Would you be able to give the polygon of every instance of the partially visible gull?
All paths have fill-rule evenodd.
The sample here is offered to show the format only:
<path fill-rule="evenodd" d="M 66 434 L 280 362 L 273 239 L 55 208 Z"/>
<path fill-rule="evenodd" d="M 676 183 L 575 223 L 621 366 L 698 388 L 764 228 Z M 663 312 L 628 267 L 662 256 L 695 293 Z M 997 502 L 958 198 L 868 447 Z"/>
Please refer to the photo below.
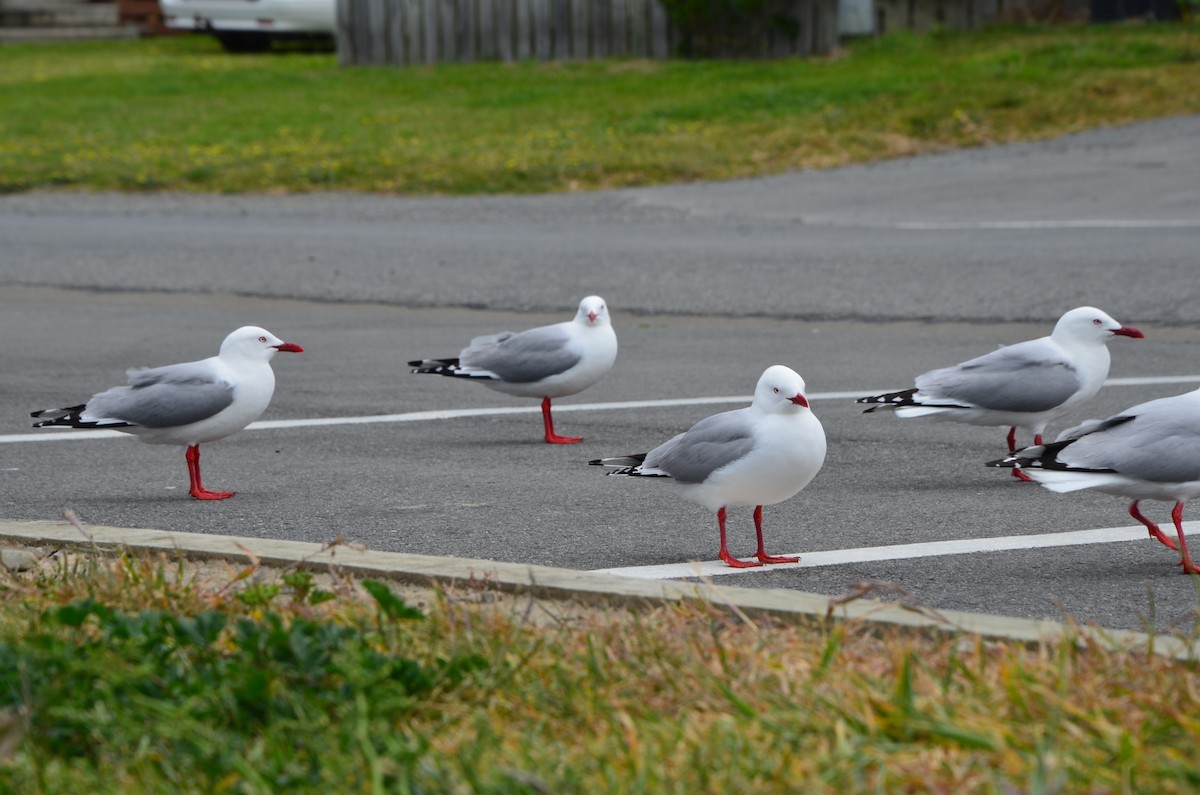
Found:
<path fill-rule="evenodd" d="M 1200 574 L 1189 555 L 1181 522 L 1185 503 L 1200 494 L 1200 389 L 1177 396 L 1163 398 L 1136 405 L 1104 420 L 1092 420 L 1062 433 L 1056 442 L 1029 447 L 996 461 L 988 462 L 988 466 L 1017 468 L 1051 491 L 1062 492 L 1089 489 L 1133 499 L 1128 513 L 1148 528 L 1149 534 L 1171 549 L 1180 551 L 1184 573 Z M 1139 502 L 1144 499 L 1165 500 L 1175 502 L 1171 515 L 1178 539 L 1178 546 L 1139 511 Z"/>

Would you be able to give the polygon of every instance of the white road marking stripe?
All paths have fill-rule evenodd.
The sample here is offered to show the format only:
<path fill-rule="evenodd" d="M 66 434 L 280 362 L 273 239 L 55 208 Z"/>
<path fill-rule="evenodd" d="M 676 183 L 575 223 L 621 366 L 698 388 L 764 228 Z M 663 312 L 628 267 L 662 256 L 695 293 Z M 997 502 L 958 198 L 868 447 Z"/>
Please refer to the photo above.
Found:
<path fill-rule="evenodd" d="M 1113 378 L 1105 381 L 1105 386 L 1130 386 L 1187 383 L 1193 383 L 1200 382 L 1200 376 L 1195 375 L 1191 376 L 1140 377 Z"/>
<path fill-rule="evenodd" d="M 1190 219 L 1133 220 L 1125 219 L 1082 219 L 1078 220 L 1033 220 L 957 222 L 947 221 L 926 221 L 896 222 L 892 224 L 878 224 L 884 228 L 913 231 L 1005 230 L 1105 229 L 1179 229 L 1200 228 L 1200 220 Z"/>
<path fill-rule="evenodd" d="M 346 425 L 421 422 L 461 418 L 540 413 L 540 407 L 499 407 L 447 410 L 432 410 L 397 414 L 259 421 L 250 424 L 245 430 L 264 430 Z M 736 396 L 662 399 L 597 403 L 563 404 L 554 406 L 554 413 L 617 410 L 682 406 L 750 403 L 751 395 Z M 75 441 L 115 438 L 127 438 L 129 434 L 107 430 L 75 430 L 63 428 L 49 428 L 35 433 L 0 435 L 0 444 Z M 1108 379 L 1105 386 L 1125 386 L 1188 383 L 1200 382 L 1200 375 Z M 814 393 L 808 396 L 810 401 L 838 400 L 850 400 L 867 395 L 885 393 L 887 389 L 863 389 L 851 391 Z"/>
<path fill-rule="evenodd" d="M 526 407 L 498 407 L 471 409 L 434 410 L 397 414 L 259 421 L 250 424 L 245 430 L 262 430 L 325 426 L 433 421 L 469 417 L 480 417 L 516 414 L 540 414 L 540 406 Z M 633 409 L 697 405 L 749 403 L 753 396 L 740 396 L 664 399 L 599 403 L 561 404 L 554 407 L 554 413 Z M 64 428 L 48 428 L 36 434 L 22 434 L 0 435 L 0 443 L 9 443 L 82 440 L 126 437 L 130 434 L 105 430 L 75 430 Z M 809 396 L 809 400 L 853 399 L 869 393 L 867 391 L 816 393 Z"/>
<path fill-rule="evenodd" d="M 592 570 L 596 572 L 642 579 L 671 579 L 691 577 L 712 577 L 744 573 L 748 574 L 782 570 L 951 555 L 1123 542 L 1138 540 L 1159 546 L 1158 542 L 1150 538 L 1145 527 L 1138 525 L 1056 533 L 955 540 L 801 553 L 785 553 L 790 556 L 801 556 L 801 562 L 793 564 L 776 564 L 744 569 L 733 568 L 718 560 L 710 561 Z M 1200 521 L 1183 522 L 1185 535 L 1200 534 Z"/>

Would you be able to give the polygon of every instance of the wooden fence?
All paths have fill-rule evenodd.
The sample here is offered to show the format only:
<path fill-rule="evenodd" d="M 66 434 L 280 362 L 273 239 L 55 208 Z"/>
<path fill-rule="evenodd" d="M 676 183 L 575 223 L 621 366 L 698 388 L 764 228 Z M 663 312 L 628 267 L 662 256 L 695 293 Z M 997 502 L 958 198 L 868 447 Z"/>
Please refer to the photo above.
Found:
<path fill-rule="evenodd" d="M 678 54 L 683 39 L 657 0 L 337 0 L 337 52 L 343 65 L 393 64 L 399 65 L 490 60 L 578 60 L 614 57 L 665 59 Z M 788 34 L 772 29 L 750 53 L 759 57 L 825 54 L 837 46 L 837 0 L 788 0 L 789 14 L 796 24 Z"/>

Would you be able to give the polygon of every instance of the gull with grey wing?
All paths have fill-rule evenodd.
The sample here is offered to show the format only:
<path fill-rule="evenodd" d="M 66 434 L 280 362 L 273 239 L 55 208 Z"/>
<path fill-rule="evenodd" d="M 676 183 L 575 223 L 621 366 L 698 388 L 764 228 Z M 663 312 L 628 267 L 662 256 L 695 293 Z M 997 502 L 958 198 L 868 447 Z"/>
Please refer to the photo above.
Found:
<path fill-rule="evenodd" d="M 1185 502 L 1200 495 L 1200 389 L 1181 395 L 1159 399 L 1136 405 L 1104 420 L 1092 420 L 1064 432 L 1055 442 L 1027 447 L 997 461 L 988 462 L 988 466 L 1018 469 L 1051 491 L 1064 492 L 1089 489 L 1134 499 L 1128 510 L 1131 516 L 1146 526 L 1151 536 L 1182 555 L 1180 563 L 1187 574 L 1200 573 L 1189 555 L 1181 522 Z M 1166 500 L 1175 502 L 1171 515 L 1178 538 L 1178 546 L 1140 512 L 1139 503 L 1143 499 Z"/>
<path fill-rule="evenodd" d="M 857 399 L 859 404 L 872 404 L 864 413 L 891 407 L 900 418 L 929 417 L 984 426 L 1008 426 L 1008 452 L 1016 451 L 1016 428 L 1027 429 L 1039 445 L 1046 426 L 1076 405 L 1095 396 L 1109 373 L 1110 359 L 1107 343 L 1115 336 L 1142 338 L 1140 330 L 1125 326 L 1095 307 L 1080 307 L 1063 314 L 1050 335 L 1004 347 L 955 366 L 926 372 L 915 379 L 915 388 Z M 1013 476 L 1028 479 L 1018 469 Z"/>
<path fill-rule="evenodd" d="M 546 443 L 556 444 L 580 443 L 582 438 L 562 436 L 555 433 L 551 409 L 551 399 L 575 394 L 593 385 L 612 369 L 617 353 L 617 340 L 611 325 L 606 303 L 598 296 L 588 296 L 581 301 L 575 316 L 571 321 L 534 328 L 518 333 L 506 332 L 474 338 L 455 358 L 414 360 L 408 363 L 414 373 L 428 373 L 475 380 L 492 389 L 512 396 L 541 398 Z"/>
<path fill-rule="evenodd" d="M 202 500 L 218 500 L 233 497 L 235 492 L 210 491 L 201 484 L 199 445 L 229 436 L 256 420 L 268 406 L 276 383 L 270 361 L 277 352 L 304 352 L 300 345 L 283 341 L 261 327 L 245 326 L 227 335 L 217 355 L 206 359 L 146 369 L 127 370 L 128 385 L 115 387 L 92 396 L 86 403 L 69 407 L 31 412 L 35 428 L 50 427 L 112 429 L 134 435 L 145 443 L 186 445 L 191 497 Z"/>
<path fill-rule="evenodd" d="M 589 464 L 614 467 L 608 474 L 633 476 L 673 478 L 681 487 L 683 497 L 716 512 L 720 537 L 719 559 L 736 568 L 800 561 L 797 557 L 766 554 L 762 526 L 762 506 L 787 500 L 808 485 L 822 467 L 826 451 L 826 438 L 821 424 L 809 408 L 803 379 L 793 370 L 779 364 L 765 370 L 757 384 L 751 406 L 710 416 L 647 453 L 594 460 Z M 756 562 L 740 560 L 729 553 L 726 538 L 726 507 L 753 505 L 757 538 Z"/>

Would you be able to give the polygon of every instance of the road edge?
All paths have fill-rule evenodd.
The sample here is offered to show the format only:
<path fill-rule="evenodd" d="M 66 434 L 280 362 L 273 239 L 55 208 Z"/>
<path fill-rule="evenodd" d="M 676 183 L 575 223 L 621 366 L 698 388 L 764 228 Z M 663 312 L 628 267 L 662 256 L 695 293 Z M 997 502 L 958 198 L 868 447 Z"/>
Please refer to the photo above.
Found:
<path fill-rule="evenodd" d="M 317 543 L 234 536 L 172 532 L 164 530 L 83 525 L 54 521 L 0 520 L 0 540 L 23 545 L 81 548 L 112 552 L 122 549 L 174 553 L 201 558 L 259 561 L 265 565 L 317 569 L 337 568 L 359 576 L 373 576 L 422 585 L 482 582 L 506 592 L 529 593 L 541 597 L 632 607 L 640 605 L 701 600 L 747 615 L 763 615 L 794 622 L 860 621 L 940 633 L 959 633 L 1030 644 L 1066 641 L 1093 643 L 1110 650 L 1141 651 L 1186 660 L 1200 659 L 1200 642 L 1171 635 L 1157 635 L 1047 620 L 1036 620 L 989 614 L 904 606 L 899 603 L 860 598 L 833 604 L 830 596 L 787 589 L 754 589 L 715 585 L 710 582 L 654 581 L 570 569 L 469 558 L 431 556 L 370 550 L 358 545 Z"/>

